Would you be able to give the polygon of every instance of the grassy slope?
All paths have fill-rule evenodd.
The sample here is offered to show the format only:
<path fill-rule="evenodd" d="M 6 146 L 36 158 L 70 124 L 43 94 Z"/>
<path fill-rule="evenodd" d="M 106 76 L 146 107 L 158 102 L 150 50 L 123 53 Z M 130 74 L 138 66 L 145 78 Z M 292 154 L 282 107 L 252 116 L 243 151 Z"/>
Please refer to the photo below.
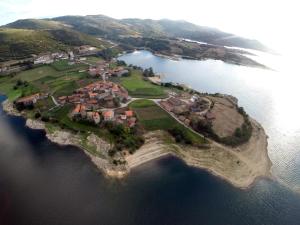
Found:
<path fill-rule="evenodd" d="M 26 19 L 22 20 L 18 20 L 12 23 L 6 25 L 5 27 L 19 29 L 29 29 L 33 30 L 40 29 L 60 29 L 65 27 L 63 24 L 55 21 L 39 19 Z"/>
<path fill-rule="evenodd" d="M 56 52 L 61 50 L 65 51 L 69 49 L 73 46 L 78 46 L 88 44 L 96 47 L 102 49 L 110 45 L 105 42 L 101 41 L 91 36 L 66 28 L 62 29 L 44 30 L 15 29 L 13 28 L 0 28 L 0 62 L 9 60 L 26 58 L 31 56 L 31 54 L 37 54 L 45 52 Z"/>
<path fill-rule="evenodd" d="M 54 40 L 48 32 L 44 31 L 38 31 L 22 29 L 10 29 L 6 28 L 4 29 L 0 29 L 0 61 L 4 61 L 14 59 L 18 59 L 23 58 L 30 57 L 31 54 L 37 54 L 41 52 L 51 51 L 58 50 L 65 50 L 66 46 L 63 44 Z"/>
<path fill-rule="evenodd" d="M 140 99 L 142 100 L 137 100 L 130 103 L 129 107 L 134 110 L 137 115 L 138 119 L 145 129 L 150 131 L 157 130 L 166 130 L 166 131 L 175 127 L 178 127 L 187 133 L 187 134 L 195 144 L 201 144 L 205 143 L 205 140 L 180 124 L 166 112 L 154 103 L 153 101 L 145 99 Z"/>
<path fill-rule="evenodd" d="M 156 98 L 162 98 L 166 97 L 166 94 L 164 88 L 160 86 L 155 85 L 149 82 L 144 80 L 140 71 L 138 70 L 133 70 L 130 77 L 122 77 L 121 79 L 121 83 L 128 91 L 131 96 L 135 97 Z"/>
<path fill-rule="evenodd" d="M 91 56 L 87 57 L 85 58 L 87 58 L 85 62 L 92 64 L 95 64 L 101 61 L 103 61 L 103 59 L 99 57 Z"/>

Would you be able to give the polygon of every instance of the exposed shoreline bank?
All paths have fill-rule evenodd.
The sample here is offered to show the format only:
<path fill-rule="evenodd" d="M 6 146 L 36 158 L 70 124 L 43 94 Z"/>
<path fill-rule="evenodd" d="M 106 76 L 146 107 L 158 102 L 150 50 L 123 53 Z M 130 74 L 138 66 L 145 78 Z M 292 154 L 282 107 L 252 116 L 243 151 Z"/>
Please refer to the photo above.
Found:
<path fill-rule="evenodd" d="M 149 132 L 145 134 L 145 143 L 135 154 L 124 157 L 127 163 L 124 165 L 114 165 L 111 160 L 107 157 L 107 152 L 109 148 L 109 144 L 94 134 L 90 134 L 87 138 L 89 145 L 95 145 L 98 156 L 91 153 L 80 141 L 80 136 L 65 130 L 57 130 L 50 132 L 46 127 L 44 122 L 31 119 L 26 119 L 26 126 L 32 129 L 46 130 L 46 137 L 51 141 L 60 145 L 73 145 L 83 150 L 90 158 L 93 163 L 108 177 L 122 178 L 128 175 L 130 171 L 140 165 L 170 154 L 179 158 L 189 165 L 206 170 L 230 183 L 234 186 L 242 189 L 250 187 L 258 178 L 263 177 L 273 178 L 270 172 L 272 164 L 268 156 L 267 145 L 267 136 L 264 130 L 259 123 L 252 119 L 251 122 L 253 126 L 253 134 L 248 142 L 235 148 L 225 146 L 210 140 L 210 148 L 202 149 L 190 146 L 183 146 L 176 144 L 166 143 L 162 137 L 167 134 L 162 131 Z M 4 111 L 8 114 L 16 116 L 24 116 L 15 110 L 10 102 L 7 100 L 2 103 Z"/>

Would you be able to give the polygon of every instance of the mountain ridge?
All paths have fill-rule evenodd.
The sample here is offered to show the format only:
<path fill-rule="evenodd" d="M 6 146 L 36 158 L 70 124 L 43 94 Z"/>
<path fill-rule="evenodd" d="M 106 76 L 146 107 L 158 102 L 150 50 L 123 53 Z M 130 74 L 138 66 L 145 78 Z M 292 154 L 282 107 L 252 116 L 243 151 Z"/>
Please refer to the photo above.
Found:
<path fill-rule="evenodd" d="M 46 20 L 48 23 L 48 28 L 53 30 L 52 26 L 68 27 L 79 32 L 94 36 L 99 36 L 110 39 L 115 39 L 116 37 L 129 36 L 159 37 L 184 38 L 216 45 L 246 48 L 263 51 L 270 51 L 270 49 L 258 41 L 253 39 L 244 38 L 230 33 L 224 32 L 216 28 L 212 28 L 210 27 L 197 25 L 184 20 L 180 20 L 160 19 L 160 20 L 132 18 L 118 19 L 99 14 L 100 15 L 75 16 L 69 15 L 44 19 L 35 19 L 39 24 L 39 26 L 33 25 L 29 26 L 29 22 L 32 23 L 34 19 L 18 20 L 3 26 L 10 28 L 22 28 L 41 29 L 40 27 L 45 28 Z"/>

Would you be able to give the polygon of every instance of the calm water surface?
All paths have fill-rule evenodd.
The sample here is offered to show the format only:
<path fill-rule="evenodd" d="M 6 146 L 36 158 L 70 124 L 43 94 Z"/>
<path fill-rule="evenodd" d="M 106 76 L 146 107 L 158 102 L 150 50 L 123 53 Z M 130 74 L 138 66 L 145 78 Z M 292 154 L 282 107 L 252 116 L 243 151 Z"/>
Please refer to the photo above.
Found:
<path fill-rule="evenodd" d="M 164 81 L 170 81 L 184 83 L 195 89 L 203 92 L 231 94 L 239 98 L 239 105 L 243 106 L 250 115 L 261 123 L 269 136 L 269 155 L 274 164 L 273 171 L 277 178 L 289 186 L 294 189 L 300 190 L 300 107 L 299 100 L 300 96 L 299 87 L 300 80 L 297 74 L 296 63 L 281 56 L 273 56 L 255 51 L 258 56 L 253 58 L 259 61 L 274 69 L 275 70 L 266 70 L 226 64 L 221 61 L 211 60 L 201 61 L 185 60 L 175 61 L 158 57 L 147 51 L 137 51 L 120 57 L 128 63 L 144 67 L 153 67 L 155 72 L 164 74 Z"/>
<path fill-rule="evenodd" d="M 97 169 L 83 152 L 73 147 L 61 147 L 46 140 L 44 132 L 26 129 L 24 119 L 5 115 L 0 107 L 0 225 L 7 225 L 129 225 L 203 225 L 300 225 L 300 196 L 285 186 L 277 182 L 263 179 L 259 181 L 249 190 L 240 190 L 217 178 L 204 171 L 186 166 L 183 162 L 175 158 L 169 157 L 147 163 L 134 170 L 127 178 L 121 181 L 106 179 Z M 274 166 L 286 180 L 288 176 L 293 181 L 299 178 L 288 174 L 297 174 L 297 153 L 296 149 L 297 139 L 294 132 L 287 133 L 297 126 L 291 123 L 288 127 L 271 124 L 279 117 L 271 113 L 271 109 L 275 109 L 274 100 L 263 83 L 245 83 L 245 79 L 250 79 L 224 72 L 219 74 L 222 67 L 227 66 L 218 62 L 205 61 L 203 67 L 192 61 L 185 61 L 175 62 L 155 57 L 146 52 L 141 52 L 139 57 L 132 55 L 125 56 L 126 60 L 136 64 L 154 67 L 156 71 L 167 73 L 167 67 L 174 72 L 168 74 L 165 79 L 177 79 L 184 78 L 185 82 L 200 90 L 215 92 L 222 90 L 226 93 L 232 93 L 239 97 L 242 105 L 267 128 L 271 143 L 270 150 Z M 182 63 L 194 64 L 194 68 L 187 69 L 186 73 L 178 73 Z M 289 165 L 290 154 L 294 154 L 294 159 L 290 166 L 295 169 L 287 168 L 281 165 Z M 234 67 L 229 66 L 227 71 L 235 71 Z M 215 68 L 209 75 L 205 68 L 209 70 Z M 284 147 L 287 154 L 280 153 Z M 261 103 L 270 102 L 268 107 Z M 134 58 L 143 60 L 133 62 Z M 0 101 L 4 100 L 4 96 L 0 96 Z M 286 120 L 282 120 L 281 124 L 286 124 Z M 271 132 L 276 126 L 278 130 Z M 191 78 L 197 74 L 197 79 Z M 259 77 L 253 72 L 254 76 Z"/>

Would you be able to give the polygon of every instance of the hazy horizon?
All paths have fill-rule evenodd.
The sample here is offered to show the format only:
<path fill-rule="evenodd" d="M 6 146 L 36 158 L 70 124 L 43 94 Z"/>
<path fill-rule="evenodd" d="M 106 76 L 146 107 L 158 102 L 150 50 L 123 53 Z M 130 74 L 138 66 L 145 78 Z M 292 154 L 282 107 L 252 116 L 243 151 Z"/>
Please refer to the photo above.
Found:
<path fill-rule="evenodd" d="M 249 2 L 235 0 L 223 1 L 213 0 L 208 2 L 191 0 L 181 1 L 157 1 L 159 0 L 147 1 L 130 0 L 124 1 L 115 0 L 109 1 L 86 0 L 83 2 L 75 2 L 68 0 L 63 1 L 59 0 L 46 1 L 36 0 L 2 0 L 0 3 L 0 26 L 20 19 L 37 18 L 49 18 L 67 15 L 104 15 L 118 19 L 129 18 L 152 19 L 160 19 L 183 20 L 202 26 L 212 27 L 220 30 L 250 39 L 256 39 L 267 46 L 280 52 L 285 52 L 290 49 L 286 46 L 292 43 L 293 49 L 299 38 L 299 34 L 294 30 L 300 18 L 297 14 L 297 2 L 293 0 L 263 1 L 256 0 Z"/>

